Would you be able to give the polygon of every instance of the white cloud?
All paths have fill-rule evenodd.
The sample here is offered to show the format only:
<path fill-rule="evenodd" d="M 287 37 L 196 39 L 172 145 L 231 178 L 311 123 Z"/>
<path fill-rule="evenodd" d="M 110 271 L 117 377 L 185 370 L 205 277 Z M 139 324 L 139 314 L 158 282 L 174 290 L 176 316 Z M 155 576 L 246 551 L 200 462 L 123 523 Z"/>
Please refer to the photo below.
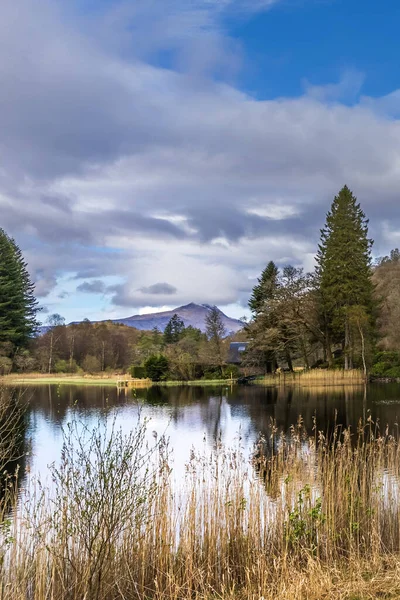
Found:
<path fill-rule="evenodd" d="M 343 90 L 349 95 L 352 86 L 345 82 L 340 90 L 312 88 L 300 98 L 257 101 L 228 83 L 218 83 L 198 72 L 180 73 L 146 64 L 143 57 L 121 56 L 105 38 L 65 22 L 50 3 L 41 5 L 41 11 L 33 10 L 33 0 L 19 0 L 24 9 L 19 20 L 15 2 L 5 0 L 0 27 L 0 129 L 3 133 L 0 148 L 0 202 L 3 227 L 17 238 L 25 251 L 40 294 L 56 304 L 60 290 L 69 290 L 63 305 L 80 309 L 71 295 L 79 283 L 115 277 L 117 307 L 110 307 L 109 300 L 85 299 L 85 317 L 108 310 L 112 316 L 124 316 L 130 307 L 179 304 L 193 301 L 223 304 L 245 303 L 256 277 L 269 260 L 310 266 L 324 216 L 335 193 L 345 182 L 355 191 L 370 219 L 378 248 L 396 242 L 399 229 L 398 193 L 400 177 L 400 128 L 393 109 L 398 92 L 383 101 L 367 99 L 348 107 L 340 103 Z M 203 27 L 222 40 L 215 14 L 228 6 L 190 3 L 189 10 L 207 9 Z M 177 290 L 174 296 L 150 293 L 161 282 Z M 66 285 L 66 278 L 77 275 L 79 279 Z M 245 9 L 245 1 L 234 6 Z"/>

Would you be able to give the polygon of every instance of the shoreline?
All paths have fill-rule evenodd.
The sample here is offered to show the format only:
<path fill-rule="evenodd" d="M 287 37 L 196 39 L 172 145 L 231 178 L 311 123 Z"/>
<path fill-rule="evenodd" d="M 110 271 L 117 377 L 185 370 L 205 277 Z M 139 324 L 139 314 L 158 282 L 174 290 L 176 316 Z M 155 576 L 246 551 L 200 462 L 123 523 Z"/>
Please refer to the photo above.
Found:
<path fill-rule="evenodd" d="M 119 389 L 144 388 L 155 386 L 171 387 L 176 386 L 210 386 L 215 385 L 219 386 L 226 385 L 236 385 L 237 380 L 233 379 L 223 380 L 201 380 L 179 381 L 164 381 L 156 382 L 146 379 L 130 379 L 124 376 L 112 375 L 108 377 L 91 376 L 87 375 L 81 376 L 57 375 L 27 374 L 12 374 L 0 377 L 0 385 L 6 385 L 10 386 L 17 385 L 91 385 L 97 385 L 118 387 Z M 127 382 L 129 385 L 117 385 L 121 382 Z"/>

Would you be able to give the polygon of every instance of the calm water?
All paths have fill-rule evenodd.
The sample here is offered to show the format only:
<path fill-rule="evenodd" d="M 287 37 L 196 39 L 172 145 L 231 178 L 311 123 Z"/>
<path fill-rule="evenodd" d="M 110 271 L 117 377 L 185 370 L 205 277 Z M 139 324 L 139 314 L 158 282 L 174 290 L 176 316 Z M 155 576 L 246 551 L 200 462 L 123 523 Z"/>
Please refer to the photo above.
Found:
<path fill-rule="evenodd" d="M 114 387 L 44 386 L 28 389 L 25 393 L 29 403 L 24 449 L 26 456 L 21 463 L 21 484 L 26 486 L 34 478 L 46 479 L 49 464 L 59 460 L 62 444 L 62 429 L 74 418 L 90 427 L 115 417 L 119 426 L 128 431 L 134 427 L 138 417 L 138 403 L 141 407 L 142 413 L 149 418 L 148 433 L 149 439 L 156 435 L 165 434 L 169 439 L 173 454 L 175 477 L 179 479 L 183 474 L 191 449 L 207 450 L 219 439 L 228 446 L 239 443 L 249 455 L 260 433 L 267 434 L 272 419 L 280 430 L 286 431 L 302 416 L 306 428 L 311 432 L 315 416 L 320 430 L 328 430 L 334 422 L 355 428 L 360 419 L 371 418 L 383 428 L 388 425 L 391 430 L 396 431 L 400 416 L 400 385 L 390 384 L 375 385 L 367 387 L 311 388 L 268 388 L 252 386 L 222 387 L 215 388 L 205 387 L 154 387 L 147 390 L 137 390 L 135 399 L 130 391 L 117 391 Z"/>

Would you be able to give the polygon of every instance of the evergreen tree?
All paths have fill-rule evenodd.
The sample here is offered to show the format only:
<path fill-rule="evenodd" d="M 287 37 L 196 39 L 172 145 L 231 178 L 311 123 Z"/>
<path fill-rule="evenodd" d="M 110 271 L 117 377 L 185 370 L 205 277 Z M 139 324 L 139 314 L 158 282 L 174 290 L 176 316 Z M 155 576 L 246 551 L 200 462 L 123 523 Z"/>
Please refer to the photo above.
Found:
<path fill-rule="evenodd" d="M 258 279 L 257 285 L 253 288 L 249 303 L 249 307 L 253 314 L 253 320 L 247 328 L 251 340 L 248 355 L 249 359 L 259 366 L 264 367 L 267 372 L 275 372 L 277 365 L 276 349 L 278 342 L 279 333 L 274 312 L 271 305 L 275 299 L 279 284 L 279 271 L 274 262 L 270 261 L 265 268 Z"/>
<path fill-rule="evenodd" d="M 248 304 L 250 309 L 254 315 L 260 314 L 263 310 L 266 300 L 271 299 L 278 284 L 278 276 L 279 272 L 274 262 L 270 261 L 258 279 L 258 284 L 254 287 Z"/>
<path fill-rule="evenodd" d="M 354 343 L 351 334 L 351 315 L 357 306 L 358 313 L 362 311 L 367 320 L 371 319 L 373 307 L 373 287 L 371 279 L 371 254 L 372 240 L 368 238 L 368 221 L 357 200 L 348 187 L 344 186 L 335 198 L 327 215 L 325 227 L 321 231 L 321 239 L 317 256 L 317 272 L 318 298 L 320 317 L 325 330 L 328 359 L 332 364 L 331 342 L 342 343 L 345 357 L 345 369 L 352 366 Z"/>
<path fill-rule="evenodd" d="M 10 349 L 9 353 L 13 354 L 19 347 L 24 347 L 35 332 L 37 327 L 36 317 L 37 309 L 37 302 L 33 293 L 34 287 L 30 279 L 21 251 L 13 239 L 0 228 L 0 341 L 3 345 L 8 345 Z"/>
<path fill-rule="evenodd" d="M 184 321 L 175 313 L 166 326 L 164 332 L 164 343 L 167 344 L 177 343 L 180 340 L 185 329 Z"/>

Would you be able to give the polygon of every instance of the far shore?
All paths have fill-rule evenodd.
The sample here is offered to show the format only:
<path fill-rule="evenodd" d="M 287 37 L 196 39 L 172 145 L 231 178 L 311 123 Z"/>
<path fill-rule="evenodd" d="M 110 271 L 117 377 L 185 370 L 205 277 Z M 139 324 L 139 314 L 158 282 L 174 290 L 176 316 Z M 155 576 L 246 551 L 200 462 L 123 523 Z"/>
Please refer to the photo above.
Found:
<path fill-rule="evenodd" d="M 206 385 L 231 385 L 236 383 L 236 379 L 203 380 L 181 381 L 164 381 L 154 382 L 148 379 L 134 379 L 127 375 L 109 374 L 105 374 L 101 375 L 97 374 L 92 375 L 88 374 L 79 375 L 67 374 L 54 374 L 26 373 L 22 374 L 14 373 L 0 377 L 0 385 L 41 385 L 45 384 L 52 385 L 86 385 L 90 386 L 95 385 L 119 387 L 122 389 L 135 388 L 143 388 L 150 387 L 154 385 L 167 386 L 197 385 L 201 386 Z M 126 382 L 126 387 L 121 383 Z"/>

